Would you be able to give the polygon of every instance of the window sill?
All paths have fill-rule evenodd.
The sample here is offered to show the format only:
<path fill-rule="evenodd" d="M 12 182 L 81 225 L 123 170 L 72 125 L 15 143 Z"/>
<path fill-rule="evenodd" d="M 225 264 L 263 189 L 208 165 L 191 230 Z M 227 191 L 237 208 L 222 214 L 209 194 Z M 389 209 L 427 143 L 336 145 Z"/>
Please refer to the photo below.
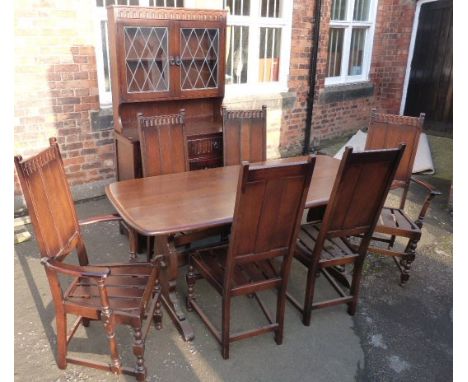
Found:
<path fill-rule="evenodd" d="M 368 81 L 363 82 L 332 85 L 326 85 L 322 91 L 319 96 L 319 103 L 324 103 L 322 104 L 341 102 L 354 99 L 370 97 L 374 94 L 374 84 Z"/>
<path fill-rule="evenodd" d="M 242 95 L 238 94 L 226 94 L 223 101 L 223 105 L 229 108 L 238 109 L 259 109 L 264 105 L 266 105 L 268 109 L 288 109 L 292 107 L 296 99 L 296 94 L 293 92 L 274 91 L 276 92 L 244 92 Z"/>
<path fill-rule="evenodd" d="M 225 97 L 232 98 L 243 97 L 247 94 L 250 96 L 258 95 L 261 96 L 267 96 L 273 93 L 278 93 L 276 94 L 287 92 L 288 90 L 287 84 L 280 82 L 269 82 L 271 83 L 239 84 L 225 84 Z"/>

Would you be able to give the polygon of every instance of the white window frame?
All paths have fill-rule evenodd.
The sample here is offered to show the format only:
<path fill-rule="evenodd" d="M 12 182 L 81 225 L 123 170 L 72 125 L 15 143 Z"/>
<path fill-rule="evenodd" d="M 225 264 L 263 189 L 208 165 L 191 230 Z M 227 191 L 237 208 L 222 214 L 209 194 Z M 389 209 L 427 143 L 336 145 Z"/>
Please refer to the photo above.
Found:
<path fill-rule="evenodd" d="M 346 20 L 334 20 L 330 19 L 329 28 L 340 28 L 344 29 L 342 60 L 341 61 L 340 76 L 328 77 L 325 78 L 325 86 L 369 81 L 369 74 L 371 63 L 376 17 L 377 6 L 378 0 L 372 0 L 369 9 L 369 17 L 368 21 L 353 21 L 354 7 L 356 0 L 347 0 Z M 349 65 L 349 59 L 351 44 L 352 29 L 360 27 L 367 28 L 364 46 L 362 73 L 359 75 L 348 75 Z M 326 48 L 328 53 L 328 45 Z"/>
<path fill-rule="evenodd" d="M 280 13 L 281 17 L 276 18 L 270 17 L 261 17 L 261 0 L 251 0 L 250 9 L 250 15 L 246 16 L 232 15 L 227 16 L 227 26 L 246 26 L 249 28 L 247 76 L 247 82 L 243 84 L 226 84 L 226 92 L 231 96 L 245 95 L 248 88 L 248 94 L 257 93 L 262 93 L 283 92 L 288 90 L 288 79 L 290 59 L 291 44 L 292 4 L 286 0 L 280 0 Z M 259 71 L 260 29 L 261 27 L 281 28 L 280 62 L 279 75 L 278 81 L 266 82 L 258 82 Z"/>
<path fill-rule="evenodd" d="M 112 97 L 111 88 L 106 92 L 105 85 L 104 60 L 103 55 L 103 49 L 101 29 L 101 22 L 104 21 L 106 22 L 106 33 L 107 31 L 107 11 L 106 7 L 98 7 L 94 4 L 95 14 L 95 35 L 96 39 L 95 44 L 96 66 L 99 95 L 99 100 L 101 108 L 108 108 L 112 107 Z M 110 60 L 109 53 L 107 57 L 109 70 L 110 71 Z"/>
<path fill-rule="evenodd" d="M 293 8 L 288 0 L 280 0 L 280 18 L 267 17 L 261 17 L 261 0 L 251 0 L 250 16 L 227 15 L 227 25 L 249 27 L 248 66 L 247 82 L 243 84 L 226 84 L 226 95 L 236 97 L 245 95 L 248 88 L 248 94 L 263 94 L 276 93 L 288 91 L 288 80 L 290 60 L 292 19 Z M 260 27 L 281 28 L 280 68 L 278 81 L 258 82 L 259 71 Z M 100 104 L 101 108 L 112 108 L 112 95 L 111 90 L 105 91 L 105 81 L 101 27 L 101 21 L 107 21 L 107 8 L 94 6 L 95 33 L 96 39 L 95 44 L 98 86 Z M 184 0 L 184 8 L 195 8 L 198 0 Z M 149 6 L 149 0 L 139 0 L 140 6 Z M 218 9 L 223 9 L 225 0 L 218 0 Z M 110 62 L 108 62 L 109 67 L 110 71 Z"/>

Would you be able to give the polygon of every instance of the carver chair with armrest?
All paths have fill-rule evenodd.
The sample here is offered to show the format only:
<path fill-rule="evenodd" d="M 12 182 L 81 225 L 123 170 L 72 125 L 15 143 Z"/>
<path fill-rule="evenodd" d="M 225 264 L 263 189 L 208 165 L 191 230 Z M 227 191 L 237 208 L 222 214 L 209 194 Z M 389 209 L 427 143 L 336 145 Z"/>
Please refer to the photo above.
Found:
<path fill-rule="evenodd" d="M 396 147 L 401 143 L 405 143 L 407 147 L 397 170 L 391 189 L 401 189 L 400 203 L 398 208 L 384 207 L 378 220 L 370 247 L 369 252 L 393 257 L 400 272 L 400 284 L 402 285 L 408 281 L 410 267 L 415 259 L 417 245 L 421 237 L 421 231 L 424 219 L 433 198 L 441 193 L 429 184 L 412 176 L 412 171 L 424 119 L 423 113 L 418 117 L 412 117 L 378 113 L 373 109 L 371 115 L 366 144 L 366 150 Z M 411 218 L 404 210 L 411 181 L 426 190 L 427 194 L 416 219 Z M 405 243 L 400 249 L 401 244 L 397 243 L 397 238 L 401 238 Z M 378 242 L 383 243 L 386 247 L 377 245 Z"/>
<path fill-rule="evenodd" d="M 222 109 L 223 131 L 223 147 L 224 165 L 239 165 L 244 161 L 251 162 L 260 162 L 266 160 L 266 118 L 267 110 L 266 106 L 262 106 L 262 110 L 227 110 L 224 106 Z"/>
<path fill-rule="evenodd" d="M 300 231 L 294 257 L 308 269 L 304 301 L 303 305 L 288 293 L 288 299 L 302 312 L 304 325 L 310 325 L 312 310 L 344 303 L 348 305 L 348 313 L 353 315 L 356 309 L 363 266 L 372 234 L 404 149 L 404 144 L 397 149 L 379 150 L 353 153 L 352 148 L 347 147 L 343 156 L 325 212 L 323 220 L 302 225 Z M 340 297 L 314 302 L 316 279 L 321 272 Z M 359 246 L 354 246 L 348 239 L 353 235 L 363 235 Z M 352 274 L 347 271 L 346 265 L 353 265 Z"/>
<path fill-rule="evenodd" d="M 230 239 L 229 244 L 196 250 L 189 255 L 189 269 L 186 277 L 188 286 L 187 309 L 196 311 L 212 333 L 221 344 L 223 358 L 229 358 L 229 346 L 231 342 L 274 331 L 276 344 L 282 344 L 285 306 L 285 294 L 295 243 L 316 158 L 309 158 L 306 162 L 270 165 L 250 165 L 244 162 L 240 172 Z M 248 295 L 256 299 L 269 323 L 259 328 L 231 334 L 231 301 L 234 297 Z M 217 329 L 201 308 L 195 298 L 194 291 L 195 283 L 198 278 L 204 278 L 222 296 L 222 317 L 221 330 Z M 257 293 L 269 289 L 277 290 L 276 307 L 276 319 L 272 316 Z"/>
<path fill-rule="evenodd" d="M 146 369 L 144 363 L 144 343 L 153 318 L 159 327 L 161 322 L 161 312 L 159 298 L 159 258 L 155 258 L 152 263 L 90 264 L 81 232 L 80 226 L 97 222 L 121 220 L 115 215 L 97 217 L 78 222 L 70 190 L 67 182 L 59 149 L 56 139 L 50 138 L 50 147 L 29 159 L 23 160 L 20 155 L 15 157 L 16 168 L 34 228 L 41 255 L 41 261 L 45 268 L 56 312 L 57 348 L 57 366 L 64 370 L 69 363 L 110 371 L 117 374 L 123 373 L 135 376 L 140 382 L 146 379 Z M 111 359 L 110 364 L 68 356 L 68 345 L 80 324 L 87 326 L 94 320 L 102 320 L 109 344 Z M 134 331 L 133 352 L 136 358 L 136 366 L 132 368 L 122 366 L 115 334 L 116 327 L 123 324 L 131 326 Z M 68 264 L 64 260 L 73 252 L 77 253 L 79 265 Z M 67 334 L 67 315 L 77 315 L 77 320 Z M 69 285 L 63 283 L 63 276 L 70 279 Z"/>

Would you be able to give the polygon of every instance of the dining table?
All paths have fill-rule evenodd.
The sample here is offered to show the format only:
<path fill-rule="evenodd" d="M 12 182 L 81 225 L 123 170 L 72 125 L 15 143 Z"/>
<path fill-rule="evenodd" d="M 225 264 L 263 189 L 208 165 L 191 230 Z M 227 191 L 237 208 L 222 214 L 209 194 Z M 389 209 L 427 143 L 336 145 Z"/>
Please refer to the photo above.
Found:
<path fill-rule="evenodd" d="M 128 226 L 142 235 L 155 237 L 155 252 L 163 256 L 161 279 L 162 302 L 175 325 L 186 341 L 194 339 L 193 328 L 181 308 L 177 291 L 178 268 L 184 264 L 183 257 L 177 247 L 177 233 L 207 230 L 231 224 L 233 219 L 240 165 L 235 165 L 142 178 L 132 179 L 115 182 L 108 185 L 105 190 L 107 197 Z M 325 155 L 317 155 L 316 162 L 305 206 L 309 209 L 319 209 L 325 207 L 328 202 L 340 162 L 339 160 Z M 305 156 L 278 159 L 255 163 L 255 165 L 271 165 L 304 160 Z"/>

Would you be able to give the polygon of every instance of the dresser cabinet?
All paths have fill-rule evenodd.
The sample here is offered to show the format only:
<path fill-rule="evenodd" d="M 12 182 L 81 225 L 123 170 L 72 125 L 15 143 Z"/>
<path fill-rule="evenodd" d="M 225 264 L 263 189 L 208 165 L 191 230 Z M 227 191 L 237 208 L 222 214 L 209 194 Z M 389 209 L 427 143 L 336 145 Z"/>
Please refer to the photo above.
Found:
<path fill-rule="evenodd" d="M 137 114 L 142 112 L 144 116 L 150 116 L 176 113 L 183 107 L 186 111 L 186 130 L 189 164 L 191 170 L 223 165 L 222 145 L 222 123 L 220 110 L 224 94 L 226 10 L 194 10 L 179 8 L 152 8 L 125 6 L 109 6 L 108 13 L 109 55 L 111 67 L 112 94 L 116 143 L 117 175 L 119 180 L 141 177 L 141 163 L 137 125 Z"/>

